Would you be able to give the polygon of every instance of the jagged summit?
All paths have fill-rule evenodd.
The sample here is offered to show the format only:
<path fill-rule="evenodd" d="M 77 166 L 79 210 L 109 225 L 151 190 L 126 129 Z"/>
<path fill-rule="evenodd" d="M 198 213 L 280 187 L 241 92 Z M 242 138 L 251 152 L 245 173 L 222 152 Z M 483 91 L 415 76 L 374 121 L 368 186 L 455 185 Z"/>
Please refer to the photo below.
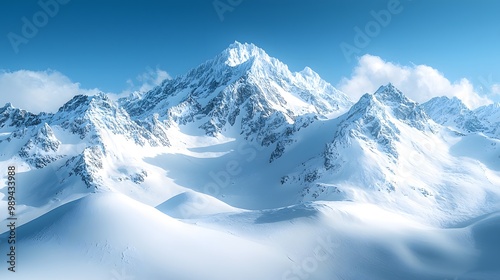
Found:
<path fill-rule="evenodd" d="M 22 109 L 16 108 L 10 103 L 6 103 L 0 110 L 0 129 L 6 126 L 21 127 L 25 126 L 36 125 L 40 123 L 42 118 L 47 115 L 46 113 L 42 113 L 38 115 L 32 113 Z"/>
<path fill-rule="evenodd" d="M 13 107 L 12 103 L 9 102 L 7 103 L 2 107 L 1 106 L 0 110 L 4 110 L 8 108 L 13 108 Z"/>
<path fill-rule="evenodd" d="M 190 78 L 194 76 L 199 76 L 200 70 L 212 76 L 219 76 L 223 75 L 242 76 L 247 75 L 257 77 L 268 77 L 272 80 L 275 76 L 279 76 L 286 80 L 290 80 L 294 79 L 294 75 L 303 75 L 300 73 L 292 73 L 286 64 L 275 58 L 268 55 L 264 50 L 253 44 L 249 43 L 245 43 L 235 42 L 215 57 L 189 72 L 187 76 Z"/>
<path fill-rule="evenodd" d="M 102 106 L 104 103 L 111 104 L 112 100 L 104 93 L 101 92 L 95 95 L 77 95 L 73 97 L 70 101 L 66 102 L 63 106 L 59 108 L 58 113 L 65 112 L 71 112 L 77 110 L 86 110 L 92 107 L 94 108 Z M 109 107 L 108 105 L 103 107 Z"/>
<path fill-rule="evenodd" d="M 61 107 L 51 118 L 50 122 L 70 131 L 74 134 L 78 134 L 82 140 L 88 136 L 92 139 L 97 140 L 92 142 L 97 143 L 102 142 L 102 137 L 111 133 L 115 135 L 122 135 L 140 145 L 163 146 L 169 145 L 169 141 L 164 132 L 166 128 L 163 124 L 155 123 L 152 116 L 139 122 L 134 122 L 130 117 L 127 111 L 119 104 L 111 99 L 104 93 L 100 93 L 92 96 L 80 95 L 76 96 Z"/>
<path fill-rule="evenodd" d="M 415 102 L 410 99 L 403 93 L 393 85 L 389 83 L 388 85 L 382 86 L 373 94 L 364 94 L 357 103 L 352 106 L 347 115 L 349 119 L 367 119 L 371 120 L 376 119 L 382 120 L 382 123 L 390 123 L 392 118 L 394 118 L 420 130 L 425 130 L 429 128 L 428 118 L 423 109 Z"/>
<path fill-rule="evenodd" d="M 320 78 L 310 67 L 298 73 L 292 73 L 285 64 L 274 58 L 269 57 L 263 50 L 252 44 L 235 42 L 213 59 L 204 63 L 180 77 L 166 82 L 161 86 L 147 93 L 140 99 L 132 98 L 120 101 L 134 120 L 141 120 L 157 112 L 160 120 L 181 125 L 195 125 L 208 135 L 215 136 L 226 131 L 234 131 L 248 139 L 254 139 L 262 143 L 273 143 L 284 130 L 286 126 L 293 125 L 299 117 L 310 114 L 320 116 L 344 112 L 352 104 L 348 97 Z"/>
<path fill-rule="evenodd" d="M 232 44 L 220 54 L 220 58 L 224 59 L 227 65 L 233 67 L 240 65 L 252 59 L 260 59 L 270 61 L 271 59 L 266 52 L 262 49 L 250 43 L 241 43 L 236 41 Z"/>
<path fill-rule="evenodd" d="M 399 90 L 391 84 L 379 88 L 374 94 L 365 94 L 360 99 L 345 115 L 341 117 L 342 122 L 340 124 L 334 141 L 342 141 L 351 142 L 352 139 L 345 138 L 346 136 L 362 139 L 362 141 L 373 141 L 378 144 L 379 149 L 391 156 L 397 159 L 398 155 L 397 148 L 395 143 L 400 140 L 401 131 L 399 127 L 406 125 L 421 131 L 430 130 L 429 119 L 420 107 L 414 102 L 409 99 Z M 338 136 L 342 134 L 344 138 Z"/>
<path fill-rule="evenodd" d="M 414 104 L 415 102 L 411 100 L 391 83 L 381 87 L 373 94 L 377 99 L 386 103 L 387 104 L 396 104 L 394 105 L 403 104 Z"/>

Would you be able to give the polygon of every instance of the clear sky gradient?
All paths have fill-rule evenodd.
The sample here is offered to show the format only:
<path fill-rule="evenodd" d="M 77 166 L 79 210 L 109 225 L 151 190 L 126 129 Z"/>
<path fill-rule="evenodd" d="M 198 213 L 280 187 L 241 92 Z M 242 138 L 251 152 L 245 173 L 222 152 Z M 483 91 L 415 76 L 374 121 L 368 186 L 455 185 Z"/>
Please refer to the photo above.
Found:
<path fill-rule="evenodd" d="M 36 0 L 2 0 L 0 4 L 0 69 L 7 71 L 29 70 L 40 71 L 51 69 L 62 73 L 85 88 L 96 88 L 108 92 L 122 92 L 127 86 L 126 81 L 152 68 L 161 68 L 173 76 L 179 75 L 213 57 L 235 41 L 254 43 L 285 63 L 295 72 L 309 66 L 333 85 L 337 85 L 343 77 L 349 77 L 358 63 L 357 58 L 347 59 L 340 46 L 343 42 L 355 46 L 356 27 L 364 30 L 373 18 L 372 11 L 388 10 L 392 0 L 310 0 L 306 1 L 288 0 L 219 0 L 232 8 L 221 15 L 215 8 L 213 0 L 150 0 L 136 1 L 114 0 L 71 0 L 66 4 L 58 4 L 58 11 L 25 43 L 19 44 L 17 54 L 8 34 L 22 35 L 23 17 L 33 22 L 35 14 L 43 10 Z M 369 43 L 359 48 L 358 56 L 369 54 L 399 65 L 408 66 L 424 64 L 437 69 L 452 82 L 467 77 L 477 88 L 482 83 L 500 83 L 500 0 L 440 0 L 399 0 L 400 13 L 392 14 L 387 25 L 374 30 Z M 44 23 L 41 15 L 39 22 Z"/>

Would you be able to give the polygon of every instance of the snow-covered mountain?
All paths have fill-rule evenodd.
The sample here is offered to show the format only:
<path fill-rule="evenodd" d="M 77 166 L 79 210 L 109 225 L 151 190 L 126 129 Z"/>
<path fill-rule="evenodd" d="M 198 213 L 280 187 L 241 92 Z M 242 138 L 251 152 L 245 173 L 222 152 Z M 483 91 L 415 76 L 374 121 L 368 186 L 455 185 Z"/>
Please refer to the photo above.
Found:
<path fill-rule="evenodd" d="M 0 269 L 0 277 L 11 279 L 373 279 L 493 279 L 498 276 L 498 243 L 488 238 L 500 234 L 497 224 L 500 207 L 500 116 L 498 104 L 470 110 L 457 98 L 440 97 L 418 105 L 391 84 L 381 86 L 374 94 L 365 94 L 356 104 L 309 68 L 294 73 L 284 64 L 254 45 L 235 42 L 218 55 L 182 76 L 167 80 L 153 90 L 114 101 L 104 94 L 74 97 L 53 114 L 33 114 L 8 104 L 0 109 L 0 171 L 16 165 L 18 233 L 19 273 L 12 275 L 5 269 Z M 1 187 L 0 209 L 7 209 L 7 187 Z M 4 250 L 9 231 L 0 230 L 0 251 Z M 59 260 L 62 255 L 67 260 L 62 270 Z M 0 220 L 6 221 L 7 213 L 0 210 Z"/>
<path fill-rule="evenodd" d="M 485 128 L 485 132 L 494 137 L 500 140 L 500 103 L 492 104 L 480 107 L 474 110 L 475 115 L 480 119 L 482 123 Z"/>
<path fill-rule="evenodd" d="M 279 141 L 279 146 L 270 161 L 280 156 L 289 141 L 289 136 L 317 119 L 341 113 L 349 108 L 352 104 L 348 97 L 320 78 L 318 74 L 309 68 L 297 73 L 292 73 L 285 64 L 269 56 L 261 49 L 252 44 L 243 44 L 235 42 L 215 58 L 206 62 L 185 75 L 172 80 L 165 81 L 161 86 L 139 98 L 133 97 L 119 101 L 135 120 L 142 120 L 158 113 L 160 120 L 185 126 L 189 125 L 203 130 L 206 135 L 214 136 L 221 135 L 232 137 L 242 134 L 246 140 L 256 141 L 259 145 L 268 146 Z"/>
<path fill-rule="evenodd" d="M 303 163 L 293 172 L 284 176 L 281 181 L 285 187 L 301 185 L 303 189 L 301 195 L 304 200 L 348 200 L 370 202 L 396 211 L 439 223 L 467 219 L 470 213 L 489 212 L 496 207 L 499 199 L 498 176 L 491 176 L 491 169 L 496 170 L 498 165 L 490 162 L 464 159 L 458 148 L 466 138 L 456 134 L 434 123 L 417 103 L 410 100 L 401 92 L 390 84 L 381 87 L 373 94 L 366 94 L 346 113 L 337 119 L 331 130 L 331 140 L 327 142 L 323 152 Z M 493 149 L 483 150 L 478 153 L 485 154 L 490 152 L 499 157 L 500 151 L 495 147 L 500 141 L 477 135 Z"/>
<path fill-rule="evenodd" d="M 499 103 L 483 106 L 478 108 L 473 111 L 466 107 L 462 101 L 455 97 L 451 98 L 445 97 L 435 97 L 421 105 L 425 112 L 436 122 L 442 125 L 453 128 L 460 132 L 466 133 L 477 132 L 482 132 L 494 138 L 500 138 L 500 133 L 499 129 L 500 125 L 500 105 Z"/>

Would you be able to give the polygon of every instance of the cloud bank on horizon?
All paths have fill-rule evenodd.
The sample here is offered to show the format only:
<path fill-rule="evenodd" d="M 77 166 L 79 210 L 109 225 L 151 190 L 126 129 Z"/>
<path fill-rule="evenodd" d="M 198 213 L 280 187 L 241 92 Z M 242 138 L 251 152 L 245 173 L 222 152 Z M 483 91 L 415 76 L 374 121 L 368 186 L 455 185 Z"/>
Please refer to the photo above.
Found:
<path fill-rule="evenodd" d="M 7 103 L 11 103 L 14 107 L 26 110 L 33 113 L 47 112 L 48 113 L 54 113 L 63 105 L 76 95 L 94 95 L 103 92 L 99 89 L 88 89 L 82 88 L 80 84 L 73 81 L 62 73 L 52 70 L 39 71 L 23 70 L 9 72 L 0 70 L 0 107 Z M 127 80 L 127 88 L 120 93 L 107 93 L 116 98 L 126 96 L 134 92 L 145 92 L 152 89 L 166 79 L 171 79 L 171 76 L 165 71 L 157 67 L 156 69 L 149 68 L 143 73 L 137 76 L 135 80 L 131 79 Z"/>
<path fill-rule="evenodd" d="M 420 103 L 425 102 L 434 97 L 439 96 L 457 97 L 463 101 L 469 108 L 473 109 L 494 102 L 486 95 L 480 94 L 469 80 L 463 78 L 458 81 L 452 82 L 436 69 L 426 65 L 420 65 L 404 66 L 385 61 L 380 57 L 367 54 L 359 58 L 358 63 L 353 70 L 351 77 L 343 77 L 337 85 L 338 89 L 346 93 L 353 101 L 357 101 L 363 94 L 375 92 L 382 85 L 392 83 L 411 99 Z M 0 106 L 9 102 L 14 106 L 34 113 L 45 112 L 55 112 L 65 103 L 73 97 L 80 94 L 87 95 L 92 95 L 102 92 L 98 89 L 86 89 L 60 72 L 51 70 L 41 71 L 20 70 L 11 72 L 5 71 L 0 72 Z M 163 81 L 172 77 L 168 73 L 156 66 L 156 69 L 148 68 L 134 79 L 126 80 L 127 87 L 120 93 L 109 93 L 114 99 L 125 96 L 135 92 L 145 92 L 152 89 Z M 487 90 L 491 96 L 500 96 L 500 84 L 491 84 Z"/>
<path fill-rule="evenodd" d="M 494 103 L 489 97 L 478 93 L 474 86 L 468 79 L 464 78 L 454 82 L 449 81 L 443 74 L 436 69 L 426 65 L 420 65 L 404 66 L 385 61 L 380 57 L 368 54 L 366 54 L 359 58 L 358 63 L 354 69 L 351 76 L 342 78 L 337 88 L 350 96 L 353 101 L 357 101 L 364 93 L 373 93 L 382 85 L 391 83 L 404 93 L 408 97 L 416 102 L 423 103 L 434 97 L 439 96 L 456 97 L 463 101 L 465 105 L 472 109 L 485 105 Z M 500 84 L 491 84 L 489 89 L 484 89 L 494 95 L 500 95 Z"/>
<path fill-rule="evenodd" d="M 0 107 L 9 102 L 15 107 L 27 110 L 34 113 L 45 112 L 55 112 L 68 101 L 75 96 L 80 94 L 87 95 L 93 95 L 99 93 L 99 89 L 82 89 L 79 83 L 72 82 L 67 76 L 57 71 L 50 70 L 42 71 L 20 70 L 12 72 L 2 71 L 0 75 Z"/>

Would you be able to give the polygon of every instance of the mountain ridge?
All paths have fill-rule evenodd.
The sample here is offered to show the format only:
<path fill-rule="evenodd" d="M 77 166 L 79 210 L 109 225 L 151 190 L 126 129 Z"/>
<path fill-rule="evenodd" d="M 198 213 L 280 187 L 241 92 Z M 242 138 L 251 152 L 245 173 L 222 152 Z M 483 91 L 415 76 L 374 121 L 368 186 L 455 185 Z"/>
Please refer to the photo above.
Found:
<path fill-rule="evenodd" d="M 0 109 L 0 169 L 16 168 L 16 217 L 19 270 L 13 277 L 6 269 L 0 270 L 0 277 L 12 279 L 108 279 L 126 278 L 149 279 L 337 279 L 495 279 L 500 273 L 497 241 L 500 201 L 500 140 L 498 136 L 500 109 L 496 104 L 470 111 L 459 99 L 437 98 L 423 104 L 416 103 L 390 83 L 364 95 L 355 103 L 309 68 L 293 73 L 281 62 L 254 45 L 235 42 L 220 54 L 181 76 L 166 80 L 152 90 L 115 101 L 103 93 L 92 96 L 76 95 L 53 114 L 34 114 L 7 104 Z M 9 206 L 7 186 L 0 186 L 0 210 Z M 7 226 L 0 230 L 0 240 L 7 240 L 11 233 Z M 0 251 L 8 251 L 7 242 L 0 242 Z M 0 211 L 0 220 L 7 221 L 7 212 Z"/>
<path fill-rule="evenodd" d="M 235 42 L 214 58 L 203 63 L 182 76 L 166 80 L 149 92 L 114 101 L 102 93 L 92 96 L 75 96 L 53 114 L 32 114 L 8 104 L 0 109 L 0 142 L 14 152 L 5 154 L 5 158 L 16 157 L 26 166 L 26 170 L 52 168 L 58 170 L 59 181 L 68 181 L 77 174 L 91 192 L 98 190 L 114 190 L 140 193 L 143 201 L 156 201 L 168 198 L 157 194 L 166 192 L 155 181 L 167 182 L 176 192 L 192 188 L 182 184 L 184 175 L 173 173 L 162 167 L 170 175 L 152 179 L 159 167 L 145 160 L 146 154 L 154 158 L 179 153 L 192 158 L 193 163 L 215 154 L 235 156 L 235 150 L 228 150 L 223 153 L 191 152 L 199 147 L 210 151 L 210 143 L 225 145 L 236 143 L 258 147 L 259 159 L 268 168 L 279 170 L 281 180 L 270 182 L 270 191 L 277 192 L 280 185 L 297 184 L 290 189 L 298 192 L 298 200 L 325 198 L 321 193 L 348 167 L 361 170 L 351 174 L 358 184 L 368 184 L 370 189 L 397 192 L 399 165 L 404 161 L 407 168 L 415 166 L 404 159 L 405 153 L 412 149 L 424 151 L 429 149 L 410 139 L 413 134 L 421 135 L 421 139 L 443 145 L 452 145 L 441 125 L 447 125 L 447 119 L 463 136 L 469 133 L 484 132 L 494 139 L 496 131 L 483 124 L 499 107 L 494 105 L 471 111 L 457 99 L 437 98 L 421 105 L 409 99 L 391 83 L 382 86 L 372 94 L 365 94 L 355 103 L 322 79 L 310 67 L 294 74 L 284 64 L 253 44 Z M 289 153 L 294 154 L 298 151 L 307 154 L 314 163 L 305 170 L 279 169 L 280 158 Z M 318 132 L 330 135 L 320 154 L 305 152 L 308 140 L 303 137 L 314 137 Z M 461 114 L 473 116 L 481 125 L 475 125 L 476 129 L 466 131 L 453 117 L 463 118 Z M 435 194 L 420 178 L 416 186 L 408 186 L 424 196 Z M 347 187 L 333 186 L 333 200 L 349 198 Z M 238 183 L 249 187 L 255 178 L 248 178 Z M 123 149 L 137 149 L 138 153 L 122 154 Z M 442 112 L 439 104 L 447 104 L 451 111 Z M 156 190 L 148 195 L 148 187 Z M 318 190 L 311 193 L 311 185 Z M 217 199 L 224 199 L 222 192 Z M 431 157 L 423 152 L 420 156 Z M 496 140 L 489 140 L 493 146 Z"/>

